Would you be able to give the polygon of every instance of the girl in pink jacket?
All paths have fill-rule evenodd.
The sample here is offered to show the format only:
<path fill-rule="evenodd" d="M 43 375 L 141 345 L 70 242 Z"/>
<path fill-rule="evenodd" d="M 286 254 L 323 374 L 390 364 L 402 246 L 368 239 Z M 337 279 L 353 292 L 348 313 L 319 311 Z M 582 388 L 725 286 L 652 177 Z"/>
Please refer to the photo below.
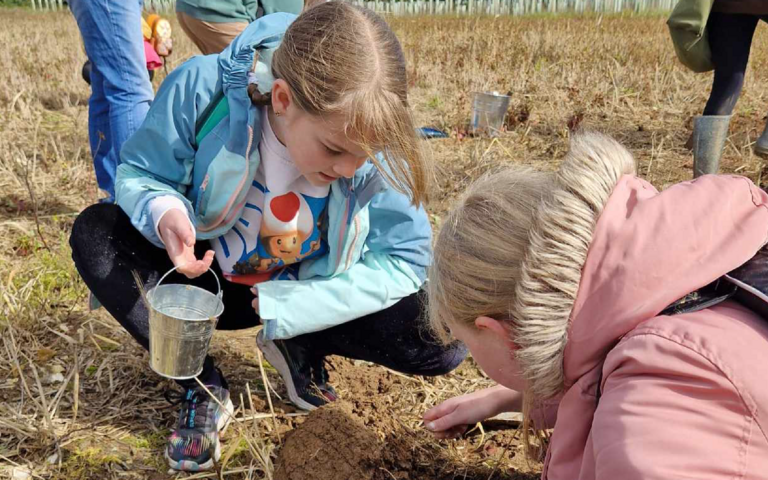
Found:
<path fill-rule="evenodd" d="M 468 346 L 478 364 L 499 386 L 448 400 L 425 413 L 425 426 L 440 438 L 455 436 L 471 424 L 506 410 L 523 409 L 527 424 L 539 429 L 554 428 L 545 458 L 542 479 L 768 479 L 768 321 L 732 297 L 736 290 L 726 276 L 755 257 L 768 238 L 768 195 L 743 176 L 706 176 L 661 191 L 636 176 L 633 157 L 616 142 L 599 134 L 583 134 L 573 139 L 570 152 L 556 174 L 515 169 L 489 175 L 473 185 L 450 214 L 437 238 L 429 285 L 431 323 L 446 339 L 457 338 Z"/>

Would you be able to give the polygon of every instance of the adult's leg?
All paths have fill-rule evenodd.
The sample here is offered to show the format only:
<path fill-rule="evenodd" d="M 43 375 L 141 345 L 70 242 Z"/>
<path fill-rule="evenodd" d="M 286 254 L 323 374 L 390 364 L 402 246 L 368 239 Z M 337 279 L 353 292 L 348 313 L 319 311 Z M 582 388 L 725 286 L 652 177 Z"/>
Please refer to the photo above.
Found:
<path fill-rule="evenodd" d="M 741 91 L 748 62 L 751 45 L 755 29 L 760 17 L 752 15 L 712 12 L 709 18 L 707 26 L 710 46 L 715 67 L 714 79 L 711 93 L 704 110 L 704 115 L 728 115 L 732 113 Z"/>
<path fill-rule="evenodd" d="M 112 136 L 110 128 L 109 111 L 109 104 L 105 96 L 103 85 L 104 78 L 98 70 L 92 68 L 90 76 L 91 84 L 91 95 L 89 99 L 89 140 L 97 184 L 100 189 L 110 193 L 110 199 L 114 199 L 114 188 L 116 173 L 116 164 L 108 159 L 112 146 Z"/>
<path fill-rule="evenodd" d="M 182 29 L 204 55 L 219 53 L 225 49 L 234 39 L 238 35 L 248 26 L 248 22 L 208 22 L 199 20 L 182 12 L 177 12 L 177 18 Z"/>
<path fill-rule="evenodd" d="M 135 229 L 122 209 L 115 204 L 99 204 L 89 207 L 80 214 L 74 225 L 70 240 L 73 259 L 78 271 L 88 287 L 105 308 L 134 338 L 145 350 L 149 347 L 148 334 L 149 330 L 148 311 L 142 300 L 132 272 L 136 271 L 147 289 L 155 285 L 165 273 L 173 267 L 166 250 L 154 246 Z M 248 287 L 221 281 L 225 308 L 217 327 L 227 329 L 244 328 L 258 324 L 258 317 L 251 307 Z M 192 284 L 211 291 L 216 291 L 216 280 L 208 273 L 191 281 L 175 271 L 165 280 L 169 283 Z M 205 381 L 215 374 L 213 359 L 209 355 L 200 378 Z M 202 241 L 196 247 L 198 258 L 209 247 L 208 242 Z M 222 278 L 218 266 L 214 261 L 214 271 Z M 178 382 L 186 387 L 190 382 Z"/>
<path fill-rule="evenodd" d="M 295 338 L 316 356 L 338 355 L 350 358 L 369 361 L 403 373 L 432 376 L 445 374 L 456 368 L 466 357 L 467 351 L 463 344 L 457 343 L 446 346 L 440 344 L 430 331 L 423 320 L 423 312 L 426 305 L 426 296 L 421 292 L 403 299 L 388 309 L 322 331 L 300 336 Z"/>
<path fill-rule="evenodd" d="M 71 0 L 70 4 L 82 36 L 87 54 L 92 63 L 92 70 L 102 75 L 104 97 L 109 105 L 109 127 L 111 147 L 104 156 L 94 157 L 94 162 L 103 164 L 104 171 L 113 171 L 119 163 L 119 153 L 123 144 L 136 130 L 144 120 L 153 96 L 153 90 L 148 78 L 141 28 L 141 2 L 137 0 Z M 114 198 L 114 186 L 113 182 L 102 187 Z M 103 115 L 103 108 L 96 112 Z M 99 120 L 97 124 L 103 124 L 105 120 Z"/>

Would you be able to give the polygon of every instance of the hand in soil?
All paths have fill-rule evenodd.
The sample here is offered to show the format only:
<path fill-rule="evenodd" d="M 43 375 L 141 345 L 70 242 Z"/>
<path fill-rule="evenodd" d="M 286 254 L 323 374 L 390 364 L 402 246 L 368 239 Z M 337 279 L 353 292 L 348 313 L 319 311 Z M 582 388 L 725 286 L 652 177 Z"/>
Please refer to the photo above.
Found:
<path fill-rule="evenodd" d="M 456 438 L 465 433 L 469 426 L 506 411 L 519 411 L 522 401 L 522 397 L 520 393 L 502 386 L 496 386 L 449 399 L 427 411 L 423 417 L 425 427 L 438 439 Z"/>
<path fill-rule="evenodd" d="M 194 252 L 195 234 L 191 225 L 185 213 L 173 207 L 164 214 L 158 225 L 158 231 L 166 247 L 168 254 L 174 265 L 178 267 L 178 271 L 191 279 L 200 276 L 210 268 L 214 255 L 214 250 L 208 250 L 201 261 L 197 259 Z"/>

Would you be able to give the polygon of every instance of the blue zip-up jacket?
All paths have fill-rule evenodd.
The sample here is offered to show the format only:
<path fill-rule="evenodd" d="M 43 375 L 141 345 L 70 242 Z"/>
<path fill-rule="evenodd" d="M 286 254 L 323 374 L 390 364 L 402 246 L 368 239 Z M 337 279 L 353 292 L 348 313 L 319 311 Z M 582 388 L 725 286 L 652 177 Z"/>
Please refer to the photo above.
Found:
<path fill-rule="evenodd" d="M 273 80 L 269 63 L 294 15 L 280 13 L 263 17 L 253 22 L 222 54 L 194 57 L 173 71 L 162 84 L 142 126 L 123 146 L 116 182 L 116 201 L 130 217 L 133 225 L 152 243 L 162 248 L 148 204 L 154 197 L 173 194 L 185 204 L 199 240 L 214 239 L 229 230 L 241 216 L 247 193 L 260 162 L 258 144 L 263 120 L 259 108 L 253 106 L 247 94 L 248 72 L 253 66 L 254 52 L 259 51 L 258 63 L 255 67 L 259 88 L 268 91 Z M 340 179 L 331 185 L 327 211 L 328 254 L 299 263 L 299 281 L 273 280 L 258 285 L 260 312 L 267 339 L 282 339 L 325 329 L 388 308 L 401 299 L 418 291 L 425 279 L 426 269 L 431 259 L 431 229 L 424 209 L 411 206 L 408 198 L 391 187 L 371 162 L 367 162 L 351 179 Z M 194 125 L 217 91 L 224 91 L 230 112 L 196 146 Z"/>

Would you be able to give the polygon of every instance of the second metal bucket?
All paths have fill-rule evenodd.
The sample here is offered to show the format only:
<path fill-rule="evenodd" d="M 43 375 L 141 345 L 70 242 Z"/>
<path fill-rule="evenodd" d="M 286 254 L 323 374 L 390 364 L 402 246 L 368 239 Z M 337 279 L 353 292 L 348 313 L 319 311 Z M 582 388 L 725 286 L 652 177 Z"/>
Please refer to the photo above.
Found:
<path fill-rule="evenodd" d="M 154 288 L 147 292 L 149 316 L 149 342 L 150 366 L 157 373 L 165 377 L 178 380 L 194 378 L 201 373 L 210 342 L 218 319 L 224 309 L 220 281 L 213 271 L 219 291 L 215 294 L 204 289 L 190 285 L 178 284 L 161 284 L 176 267 L 165 274 Z"/>
<path fill-rule="evenodd" d="M 510 96 L 506 95 L 501 95 L 496 92 L 475 92 L 473 101 L 471 126 L 473 135 L 482 135 L 497 136 L 501 130 L 510 102 Z"/>

